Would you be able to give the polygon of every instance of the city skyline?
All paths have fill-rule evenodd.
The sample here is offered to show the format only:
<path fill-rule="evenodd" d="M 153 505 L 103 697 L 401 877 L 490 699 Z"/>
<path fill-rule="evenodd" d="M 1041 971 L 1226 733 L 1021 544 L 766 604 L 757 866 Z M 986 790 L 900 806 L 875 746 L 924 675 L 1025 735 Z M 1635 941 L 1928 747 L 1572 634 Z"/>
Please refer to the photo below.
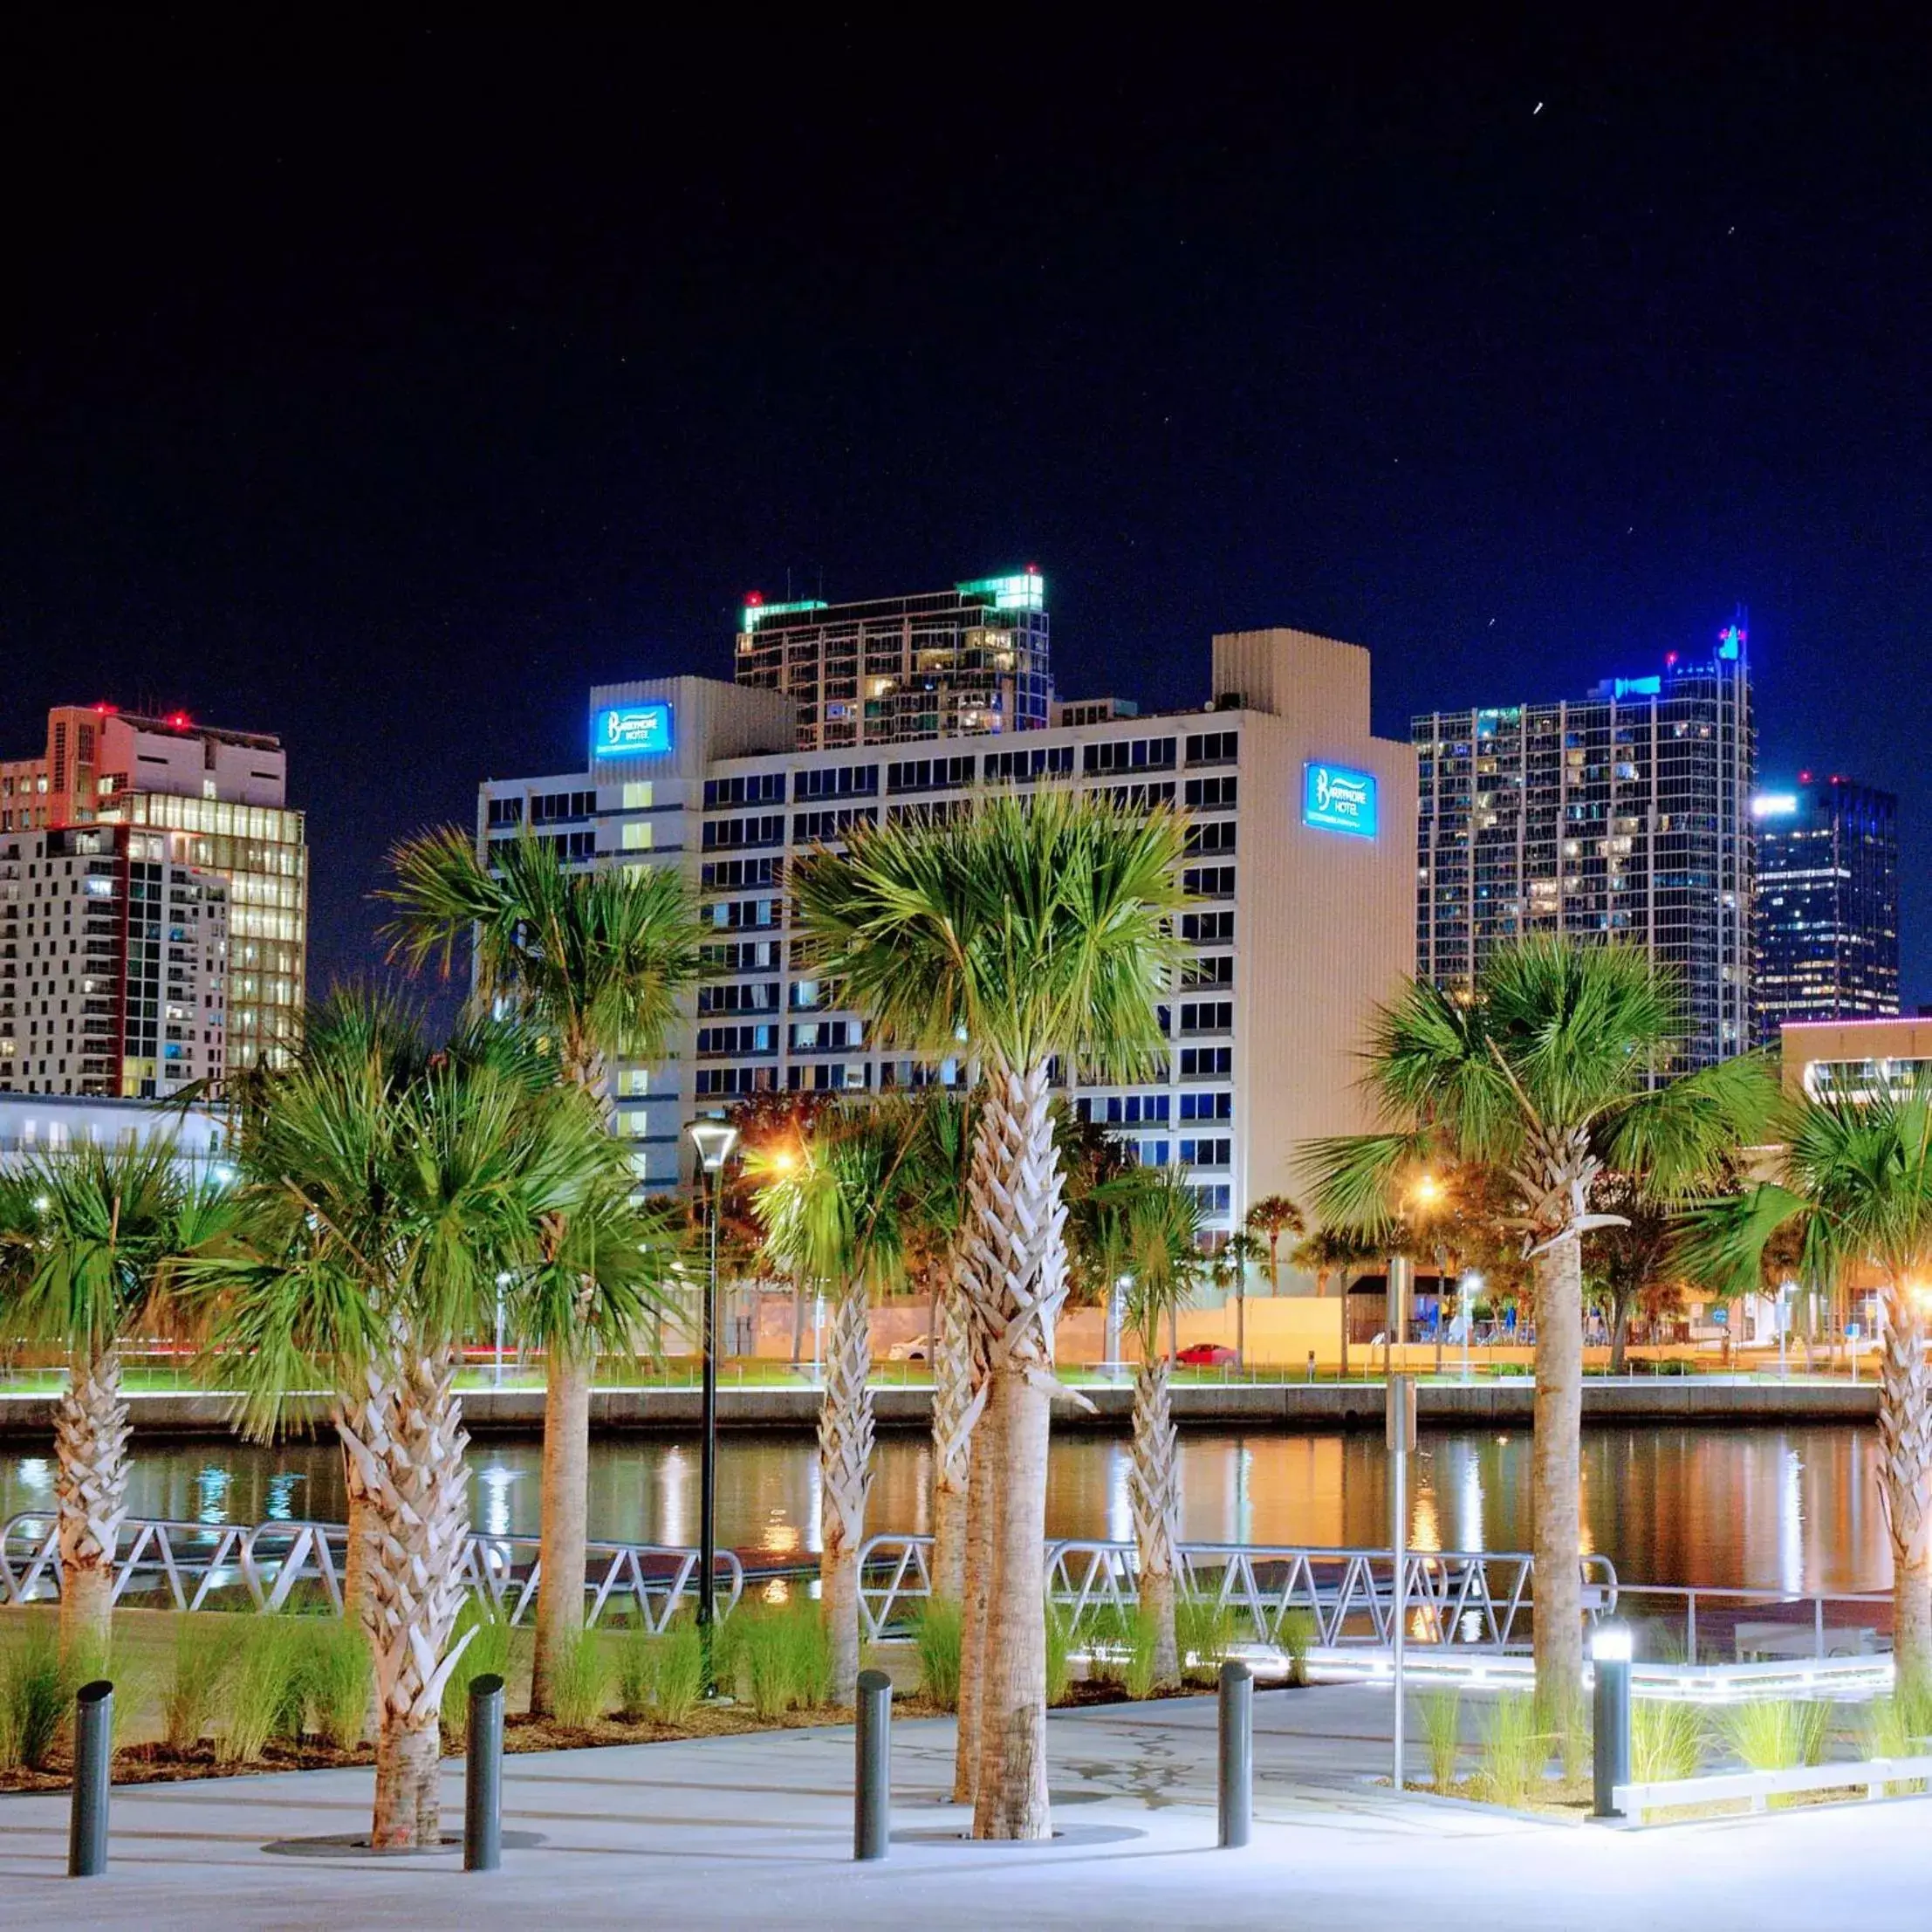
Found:
<path fill-rule="evenodd" d="M 641 121 L 627 82 L 655 51 L 623 35 L 532 45 L 510 72 L 484 38 L 388 35 L 375 61 L 264 29 L 276 84 L 232 89 L 214 28 L 40 21 L 13 31 L 31 94 L 5 134 L 25 180 L 83 124 L 110 197 L 77 175 L 29 199 L 15 237 L 24 296 L 0 321 L 12 404 L 0 425 L 13 510 L 0 536 L 0 658 L 16 716 L 99 698 L 280 733 L 314 843 L 314 983 L 381 967 L 368 894 L 394 835 L 463 817 L 477 775 L 542 770 L 574 743 L 583 689 L 690 669 L 728 677 L 745 596 L 836 599 L 1041 566 L 1052 587 L 1054 668 L 1063 694 L 1118 693 L 1166 709 L 1201 697 L 1192 669 L 1213 632 L 1279 623 L 1364 642 L 1377 654 L 1376 730 L 1501 689 L 1558 697 L 1605 674 L 1641 677 L 1750 605 L 1764 772 L 1838 769 L 1899 792 L 1906 831 L 1931 812 L 1932 683 L 1916 670 L 1932 593 L 1922 480 L 1932 456 L 1911 317 L 1929 274 L 1916 220 L 1932 172 L 1916 110 L 1922 48 L 1781 24 L 1536 34 L 1502 47 L 1392 47 L 1346 29 L 1257 36 L 1241 58 L 1030 36 L 1026 85 L 1054 108 L 968 141 L 948 115 L 901 113 L 915 69 L 901 51 L 855 28 L 782 25 L 742 61 L 698 61 Z M 1932 879 L 1903 880 L 1904 1002 L 1932 998 Z"/>

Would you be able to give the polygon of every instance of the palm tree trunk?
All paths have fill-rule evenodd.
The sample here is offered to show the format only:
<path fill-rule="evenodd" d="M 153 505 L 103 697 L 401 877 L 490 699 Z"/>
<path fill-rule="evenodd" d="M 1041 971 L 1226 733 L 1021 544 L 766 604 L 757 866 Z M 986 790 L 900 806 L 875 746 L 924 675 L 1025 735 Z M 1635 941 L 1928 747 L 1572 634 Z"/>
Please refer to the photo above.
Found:
<path fill-rule="evenodd" d="M 127 1511 L 128 1409 L 120 1392 L 120 1364 L 118 1347 L 111 1343 L 95 1356 L 77 1353 L 70 1360 L 67 1386 L 56 1402 L 54 1419 L 57 1459 L 56 1490 L 61 1579 L 59 1634 L 62 1654 L 86 1661 L 90 1668 L 105 1665 L 109 1645 L 115 1561 L 120 1532 Z"/>
<path fill-rule="evenodd" d="M 832 1661 L 832 1700 L 844 1706 L 855 1702 L 860 1648 L 859 1607 L 859 1553 L 864 1540 L 866 1508 L 872 1480 L 871 1459 L 874 1436 L 873 1400 L 867 1382 L 871 1363 L 867 1300 L 861 1285 L 850 1284 L 836 1309 L 818 1432 L 822 1523 L 821 1590 Z"/>
<path fill-rule="evenodd" d="M 583 1628 L 586 1559 L 589 1417 L 595 1356 L 553 1343 L 548 1353 L 540 1497 L 539 1580 L 531 1701 L 531 1712 L 546 1716 L 552 1709 L 552 1682 L 565 1651 L 576 1641 Z"/>
<path fill-rule="evenodd" d="M 977 1839 L 1040 1839 L 1051 1835 L 1045 1762 L 1045 1514 L 1055 1323 L 1065 1296 L 1065 1208 L 1049 1105 L 1048 1068 L 1042 1063 L 1022 1073 L 993 1073 L 976 1145 L 969 1190 L 969 1265 L 962 1273 L 975 1299 L 975 1327 L 985 1338 L 986 1416 L 1001 1466 L 990 1473 L 989 1566 L 977 1715 L 980 1750 L 973 1833 Z"/>
<path fill-rule="evenodd" d="M 463 1592 L 460 1570 L 468 1524 L 461 1403 L 454 1389 L 455 1360 L 441 1354 L 408 1360 L 399 1374 L 387 1428 L 366 1438 L 347 1421 L 340 1427 L 358 1464 L 370 1515 L 367 1580 L 378 1706 L 376 1796 L 371 1841 L 378 1848 L 408 1848 L 436 1843 L 439 1829 L 440 1707 L 443 1687 L 468 1639 L 449 1645 Z"/>
<path fill-rule="evenodd" d="M 1015 1366 L 995 1370 L 988 1407 L 1003 1453 L 1004 1480 L 995 1486 L 989 1540 L 990 1559 L 979 1709 L 980 1764 L 972 1834 L 977 1840 L 1044 1840 L 1052 1836 L 1045 1742 L 1046 1705 L 1045 1606 L 1044 1505 L 1050 1424 L 1049 1395 Z"/>
<path fill-rule="evenodd" d="M 795 1368 L 801 1363 L 803 1357 L 803 1342 L 805 1326 L 806 1304 L 805 1280 L 802 1271 L 794 1272 L 792 1278 L 793 1317 L 791 1356 L 791 1366 Z"/>
<path fill-rule="evenodd" d="M 1612 1376 L 1620 1376 L 1625 1369 L 1631 1311 L 1630 1298 L 1626 1295 L 1616 1295 L 1613 1300 L 1613 1319 L 1609 1372 Z"/>
<path fill-rule="evenodd" d="M 965 1593 L 967 1518 L 974 1423 L 977 1414 L 972 1401 L 969 1318 L 957 1282 L 949 1279 L 940 1294 L 933 1339 L 933 1551 L 930 1584 L 934 1595 L 963 1604 Z"/>
<path fill-rule="evenodd" d="M 1175 1622 L 1175 1591 L 1181 1508 L 1177 1429 L 1172 1422 L 1170 1364 L 1166 1359 L 1145 1359 L 1136 1372 L 1128 1494 L 1135 1526 L 1141 1614 L 1154 1628 L 1154 1675 L 1155 1688 L 1178 1687 L 1181 1671 Z"/>
<path fill-rule="evenodd" d="M 1237 1279 L 1235 1291 L 1237 1314 L 1237 1368 L 1245 1369 L 1245 1312 L 1244 1279 Z"/>
<path fill-rule="evenodd" d="M 1881 1399 L 1879 1420 L 1881 1493 L 1891 1539 L 1894 1572 L 1894 1648 L 1897 1681 L 1922 1687 L 1932 1682 L 1932 1378 L 1924 1356 L 1925 1329 L 1910 1291 L 1903 1284 L 1891 1283 L 1885 1293 L 1886 1322 L 1880 1362 Z"/>
<path fill-rule="evenodd" d="M 1580 1432 L 1582 1380 L 1582 1280 L 1580 1238 L 1573 1234 L 1557 1239 L 1538 1254 L 1535 1264 L 1536 1324 L 1533 1441 L 1534 1663 L 1537 1696 L 1553 1724 L 1575 1723 L 1582 1682 L 1582 1613 L 1580 1586 Z"/>
<path fill-rule="evenodd" d="M 1439 1249 L 1436 1254 L 1436 1301 L 1435 1360 L 1435 1373 L 1439 1376 L 1442 1374 L 1444 1356 L 1444 1319 L 1447 1303 L 1446 1288 L 1446 1255 Z"/>
<path fill-rule="evenodd" d="M 970 1805 L 976 1801 L 980 1767 L 980 1715 L 991 1564 L 990 1532 L 996 1486 L 1004 1477 L 1004 1463 L 996 1417 L 983 1411 L 970 1437 L 968 1499 L 962 1604 L 961 1679 L 958 1702 L 953 1802 Z"/>

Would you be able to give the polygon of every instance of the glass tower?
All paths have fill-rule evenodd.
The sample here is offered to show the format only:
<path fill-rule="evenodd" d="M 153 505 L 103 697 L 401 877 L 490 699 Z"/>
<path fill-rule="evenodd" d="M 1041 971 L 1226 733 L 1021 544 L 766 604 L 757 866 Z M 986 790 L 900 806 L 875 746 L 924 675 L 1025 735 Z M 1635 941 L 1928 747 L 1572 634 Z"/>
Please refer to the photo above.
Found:
<path fill-rule="evenodd" d="M 1467 988 L 1494 946 L 1527 932 L 1554 932 L 1638 943 L 1678 976 L 1689 1024 L 1677 1065 L 1682 1072 L 1744 1051 L 1752 1037 L 1752 817 L 1756 746 L 1746 633 L 1741 621 L 1724 627 L 1709 657 L 1689 662 L 1672 653 L 1660 675 L 1606 682 L 1583 699 L 1422 714 L 1411 722 L 1419 763 L 1417 972 L 1442 987 Z"/>
<path fill-rule="evenodd" d="M 746 599 L 736 646 L 735 673 L 737 683 L 781 691 L 794 702 L 798 749 L 814 750 L 1045 728 L 1049 722 L 1052 695 L 1044 578 L 1031 566 L 1018 574 L 961 582 L 948 591 L 832 605 L 818 600 L 769 604 L 756 596 Z"/>
<path fill-rule="evenodd" d="M 1794 791 L 1759 793 L 1753 801 L 1757 858 L 1756 996 L 1760 1043 L 1776 1046 L 1783 1022 L 1880 1017 L 1899 1011 L 1899 866 L 1898 802 L 1894 795 L 1835 776 L 1816 783 L 1805 773 Z"/>

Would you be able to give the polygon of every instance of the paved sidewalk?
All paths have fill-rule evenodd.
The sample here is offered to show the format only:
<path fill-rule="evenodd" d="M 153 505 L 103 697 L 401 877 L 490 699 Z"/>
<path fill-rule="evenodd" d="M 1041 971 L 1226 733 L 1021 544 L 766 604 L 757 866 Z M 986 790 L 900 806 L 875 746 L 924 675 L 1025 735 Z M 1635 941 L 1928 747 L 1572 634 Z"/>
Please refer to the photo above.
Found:
<path fill-rule="evenodd" d="M 895 1846 L 885 1865 L 851 1863 L 851 1731 L 836 1730 L 513 1757 L 506 1763 L 506 1830 L 542 1833 L 540 1847 L 508 1850 L 501 1874 L 466 1877 L 456 1853 L 404 1859 L 284 1857 L 264 1850 L 268 1842 L 367 1830 L 370 1773 L 319 1772 L 116 1791 L 112 1872 L 102 1881 L 65 1881 L 65 1796 L 0 1798 L 0 1924 L 226 1928 L 587 1926 L 911 1928 L 1267 1927 L 1483 1929 L 1641 1927 L 1641 1932 L 1776 1932 L 1786 1927 L 1922 1928 L 1932 1917 L 1932 1799 L 1908 1799 L 1634 1833 L 1511 1818 L 1424 1799 L 1398 1799 L 1367 1781 L 1387 1763 L 1387 1696 L 1363 1686 L 1257 1697 L 1257 1842 L 1241 1853 L 1214 1850 L 1212 1699 L 1055 1716 L 1049 1727 L 1059 1840 L 1040 1847 L 977 1846 L 954 1840 L 963 1815 L 940 1801 L 949 1781 L 951 1724 L 907 1723 L 894 1727 Z M 461 1826 L 461 1766 L 446 1774 L 447 1828 Z"/>

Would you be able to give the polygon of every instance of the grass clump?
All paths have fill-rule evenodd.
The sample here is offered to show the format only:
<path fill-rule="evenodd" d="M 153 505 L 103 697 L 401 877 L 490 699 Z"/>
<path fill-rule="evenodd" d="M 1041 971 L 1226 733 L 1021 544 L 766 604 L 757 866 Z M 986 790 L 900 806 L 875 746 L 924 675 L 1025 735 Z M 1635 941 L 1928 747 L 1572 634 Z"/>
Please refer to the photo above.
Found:
<path fill-rule="evenodd" d="M 223 1675 L 216 1699 L 214 1736 L 216 1760 L 224 1766 L 257 1762 L 271 1737 L 298 1736 L 303 1708 L 302 1639 L 295 1620 L 264 1613 L 250 1618 L 230 1667 Z"/>
<path fill-rule="evenodd" d="M 938 1708 L 949 1711 L 957 1709 L 960 1682 L 963 1636 L 963 1614 L 960 1604 L 949 1599 L 936 1597 L 928 1599 L 920 1609 L 915 1627 L 915 1647 L 920 1667 L 920 1695 Z"/>
<path fill-rule="evenodd" d="M 1175 1608 L 1176 1638 L 1184 1678 L 1210 1682 L 1230 1655 L 1238 1635 L 1238 1613 L 1234 1605 L 1183 1592 L 1177 1599 Z"/>
<path fill-rule="evenodd" d="M 602 1718 L 608 1705 L 612 1671 L 603 1642 L 594 1631 L 575 1632 L 559 1646 L 550 1682 L 552 1712 L 558 1724 L 571 1730 L 590 1730 Z"/>
<path fill-rule="evenodd" d="M 792 1709 L 821 1709 L 830 1701 L 832 1675 L 831 1646 L 818 1603 L 803 1599 L 778 1611 L 733 1620 L 736 1671 L 744 1697 L 759 1717 L 774 1718 Z"/>
<path fill-rule="evenodd" d="M 1867 1754 L 1872 1757 L 1897 1758 L 1917 1755 L 1926 1733 L 1924 1722 L 1929 1714 L 1907 1686 L 1874 1702 L 1866 1711 L 1865 1743 Z M 1887 1785 L 1887 1791 L 1894 1794 L 1918 1794 L 1927 1789 L 1924 1779 L 1908 1779 Z"/>
<path fill-rule="evenodd" d="M 1290 1667 L 1289 1682 L 1296 1686 L 1305 1686 L 1308 1682 L 1307 1667 L 1308 1654 L 1319 1634 L 1314 1616 L 1308 1610 L 1297 1608 L 1286 1611 L 1281 1620 L 1278 1641 L 1279 1647 L 1287 1655 Z"/>
<path fill-rule="evenodd" d="M 0 1653 L 0 1770 L 44 1770 L 65 1719 L 80 1677 L 62 1658 L 54 1626 L 38 1620 L 28 1627 L 21 1641 Z"/>
<path fill-rule="evenodd" d="M 1579 1687 L 1538 1702 L 1538 1726 L 1559 1755 L 1563 1778 L 1572 1784 L 1587 1777 L 1591 1770 L 1592 1716 L 1590 1704 Z"/>
<path fill-rule="evenodd" d="M 1158 1683 L 1156 1660 L 1160 1634 L 1158 1621 L 1150 1610 L 1141 1606 L 1126 1623 L 1123 1634 L 1121 1675 L 1129 1698 L 1141 1702 L 1151 1696 Z"/>
<path fill-rule="evenodd" d="M 1549 1754 L 1550 1738 L 1543 1729 L 1534 1696 L 1528 1693 L 1506 1693 L 1495 1699 L 1483 1730 L 1480 1780 L 1483 1793 L 1493 1803 L 1513 1806 L 1525 1805 L 1542 1781 Z"/>
<path fill-rule="evenodd" d="M 479 1675 L 494 1675 L 508 1679 L 511 1656 L 511 1633 L 508 1621 L 474 1595 L 461 1605 L 452 1632 L 452 1645 L 474 1632 L 446 1681 L 440 1708 L 440 1722 L 445 1737 L 458 1749 L 467 1744 L 469 1687 Z"/>
<path fill-rule="evenodd" d="M 1061 1607 L 1049 1601 L 1045 1606 L 1045 1667 L 1046 1696 L 1050 1705 L 1064 1704 L 1070 1692 L 1072 1677 L 1071 1661 L 1073 1637 L 1071 1618 Z"/>
<path fill-rule="evenodd" d="M 692 1617 L 676 1619 L 654 1643 L 655 1672 L 654 1695 L 656 1715 L 664 1723 L 678 1726 L 687 1722 L 705 1693 L 703 1635 Z"/>
<path fill-rule="evenodd" d="M 1750 1770 L 1771 1771 L 1822 1762 L 1829 1727 L 1830 1708 L 1821 1702 L 1792 1699 L 1759 1699 L 1723 1707 L 1716 1716 L 1718 1737 Z"/>
<path fill-rule="evenodd" d="M 1697 1712 L 1693 1705 L 1675 1700 L 1639 1698 L 1631 1705 L 1631 1768 L 1633 1779 L 1640 1783 L 1661 1782 L 1696 1777 L 1702 1759 L 1702 1737 Z"/>
<path fill-rule="evenodd" d="M 1422 1730 L 1428 1750 L 1432 1783 L 1438 1792 L 1447 1791 L 1456 1780 L 1459 1761 L 1462 1697 L 1460 1690 L 1452 1686 L 1427 1688 L 1415 1699 Z"/>
<path fill-rule="evenodd" d="M 168 1750 L 180 1756 L 192 1751 L 213 1723 L 226 1678 L 232 1669 L 246 1632 L 238 1617 L 184 1614 L 176 1618 L 172 1675 L 161 1702 L 165 1743 Z"/>
<path fill-rule="evenodd" d="M 611 1648 L 618 1714 L 629 1723 L 646 1721 L 653 1713 L 655 1705 L 659 1641 L 643 1633 L 627 1630 L 613 1640 Z"/>
<path fill-rule="evenodd" d="M 335 1750 L 353 1750 L 360 1743 L 370 1699 L 373 1662 L 364 1632 L 346 1618 L 332 1615 L 302 1620 L 300 1673 L 307 1726 L 324 1744 Z"/>

